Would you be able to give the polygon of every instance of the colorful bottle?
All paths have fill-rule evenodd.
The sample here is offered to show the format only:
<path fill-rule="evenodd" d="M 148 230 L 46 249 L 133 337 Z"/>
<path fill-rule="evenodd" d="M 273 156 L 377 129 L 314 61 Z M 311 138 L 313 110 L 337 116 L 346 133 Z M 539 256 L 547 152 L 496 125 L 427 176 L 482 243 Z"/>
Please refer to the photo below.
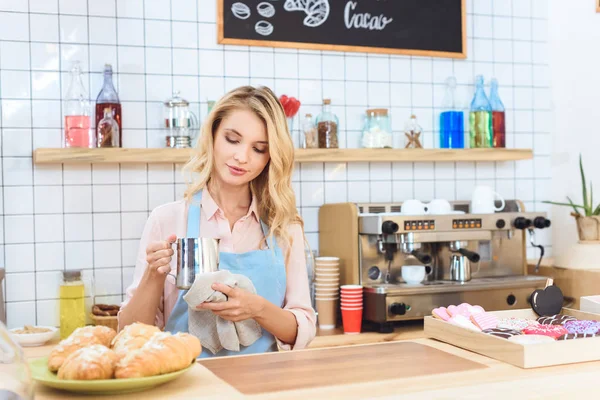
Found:
<path fill-rule="evenodd" d="M 99 122 L 96 129 L 96 135 L 97 147 L 119 147 L 120 137 L 120 131 L 119 127 L 117 123 L 113 118 L 113 110 L 107 106 L 104 111 L 104 116 Z"/>
<path fill-rule="evenodd" d="M 464 148 L 464 115 L 462 110 L 459 110 L 456 100 L 456 80 L 453 76 L 446 79 L 446 91 L 443 106 L 444 111 L 440 115 L 440 148 Z"/>
<path fill-rule="evenodd" d="M 491 148 L 493 144 L 492 111 L 491 105 L 484 91 L 484 83 L 483 76 L 479 75 L 476 78 L 476 90 L 470 108 L 469 122 L 470 126 L 470 148 Z"/>
<path fill-rule="evenodd" d="M 122 115 L 120 100 L 113 84 L 112 75 L 112 67 L 110 64 L 106 64 L 104 68 L 104 80 L 103 85 L 96 99 L 95 116 L 95 122 L 96 132 L 98 132 L 98 128 L 100 121 L 104 116 L 104 110 L 107 108 L 111 109 L 113 118 L 117 122 L 120 134 L 122 131 Z M 119 135 L 118 145 L 113 147 L 122 147 L 122 135 Z M 98 147 L 104 147 L 99 144 Z"/>
<path fill-rule="evenodd" d="M 498 83 L 496 77 L 491 80 L 490 98 L 490 102 L 492 109 L 493 131 L 493 148 L 502 148 L 506 147 L 505 122 L 505 108 L 500 98 L 498 91 Z"/>
<path fill-rule="evenodd" d="M 81 271 L 63 271 L 63 282 L 60 287 L 60 291 L 59 295 L 60 299 L 60 333 L 61 339 L 67 338 L 75 329 L 85 326 L 85 293 L 84 284 L 81 277 Z"/>
<path fill-rule="evenodd" d="M 70 80 L 63 104 L 64 120 L 64 134 L 63 147 L 95 147 L 95 136 L 92 131 L 90 114 L 91 110 L 88 96 L 82 81 L 81 70 L 78 60 L 73 63 L 70 75 Z"/>

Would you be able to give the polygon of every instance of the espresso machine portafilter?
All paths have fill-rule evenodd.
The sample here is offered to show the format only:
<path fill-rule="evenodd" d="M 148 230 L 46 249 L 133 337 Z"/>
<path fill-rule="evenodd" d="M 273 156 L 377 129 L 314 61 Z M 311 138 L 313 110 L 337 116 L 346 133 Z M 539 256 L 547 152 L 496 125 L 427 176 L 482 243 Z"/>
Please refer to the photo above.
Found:
<path fill-rule="evenodd" d="M 393 221 L 384 221 L 382 224 L 382 239 L 378 241 L 379 251 L 385 255 L 385 259 L 387 263 L 387 271 L 385 277 L 385 283 L 390 283 L 390 273 L 391 265 L 394 259 L 394 255 L 398 250 L 405 255 L 412 255 L 420 262 L 425 265 L 431 264 L 433 258 L 428 254 L 421 251 L 421 243 L 415 242 L 413 233 L 396 234 L 399 229 L 399 225 Z"/>

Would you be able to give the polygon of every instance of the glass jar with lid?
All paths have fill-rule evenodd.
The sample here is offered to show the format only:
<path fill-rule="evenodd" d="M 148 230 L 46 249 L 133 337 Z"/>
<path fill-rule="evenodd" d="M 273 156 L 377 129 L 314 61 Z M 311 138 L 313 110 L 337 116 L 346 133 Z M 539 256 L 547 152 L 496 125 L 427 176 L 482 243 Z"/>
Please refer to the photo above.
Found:
<path fill-rule="evenodd" d="M 365 148 L 393 148 L 393 141 L 391 127 L 387 109 L 367 109 L 366 114 L 363 131 L 361 139 L 361 145 Z"/>
<path fill-rule="evenodd" d="M 189 102 L 179 96 L 179 92 L 175 91 L 171 99 L 164 102 L 164 112 L 165 126 L 169 131 L 166 140 L 167 147 L 184 148 L 191 147 L 191 141 L 195 136 L 192 132 L 198 128 L 198 120 L 196 116 L 190 109 Z"/>
<path fill-rule="evenodd" d="M 324 99 L 323 102 L 322 112 L 316 118 L 317 127 L 318 143 L 319 148 L 338 148 L 338 137 L 339 119 L 331 110 L 331 99 Z"/>

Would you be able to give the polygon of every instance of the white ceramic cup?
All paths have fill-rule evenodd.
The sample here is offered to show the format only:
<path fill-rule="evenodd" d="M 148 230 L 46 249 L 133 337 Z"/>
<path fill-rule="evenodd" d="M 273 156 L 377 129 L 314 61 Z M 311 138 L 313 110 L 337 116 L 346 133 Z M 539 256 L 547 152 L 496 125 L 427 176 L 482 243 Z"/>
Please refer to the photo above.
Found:
<path fill-rule="evenodd" d="M 470 213 L 475 214 L 488 214 L 503 210 L 505 206 L 505 202 L 503 198 L 489 186 L 476 186 L 472 194 L 471 206 Z M 501 207 L 495 207 L 495 201 L 496 197 L 501 203 Z"/>
<path fill-rule="evenodd" d="M 421 265 L 406 265 L 401 267 L 401 275 L 404 281 L 408 284 L 417 284 L 423 281 L 425 277 L 426 273 L 426 267 Z"/>
<path fill-rule="evenodd" d="M 452 206 L 447 200 L 443 199 L 434 199 L 426 205 L 428 214 L 432 214 L 441 215 L 449 214 L 452 210 Z"/>
<path fill-rule="evenodd" d="M 418 200 L 411 199 L 403 202 L 401 207 L 401 211 L 403 215 L 426 215 L 425 204 Z"/>

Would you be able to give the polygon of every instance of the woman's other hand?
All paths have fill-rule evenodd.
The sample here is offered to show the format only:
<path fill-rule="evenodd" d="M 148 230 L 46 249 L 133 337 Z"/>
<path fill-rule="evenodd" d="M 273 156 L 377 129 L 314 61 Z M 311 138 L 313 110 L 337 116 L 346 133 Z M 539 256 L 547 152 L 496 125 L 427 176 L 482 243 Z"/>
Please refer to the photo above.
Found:
<path fill-rule="evenodd" d="M 151 242 L 146 249 L 146 259 L 148 266 L 146 272 L 150 277 L 155 278 L 160 277 L 164 278 L 171 270 L 170 264 L 174 251 L 172 248 L 172 244 L 176 241 L 177 237 L 176 235 L 172 234 L 166 240 Z"/>
<path fill-rule="evenodd" d="M 195 307 L 199 310 L 211 310 L 214 314 L 219 316 L 226 320 L 237 322 L 249 319 L 254 319 L 260 316 L 264 308 L 265 299 L 259 295 L 253 294 L 241 288 L 233 288 L 224 284 L 216 283 L 212 285 L 212 289 L 221 292 L 227 296 L 228 300 L 225 302 L 206 302 Z"/>

